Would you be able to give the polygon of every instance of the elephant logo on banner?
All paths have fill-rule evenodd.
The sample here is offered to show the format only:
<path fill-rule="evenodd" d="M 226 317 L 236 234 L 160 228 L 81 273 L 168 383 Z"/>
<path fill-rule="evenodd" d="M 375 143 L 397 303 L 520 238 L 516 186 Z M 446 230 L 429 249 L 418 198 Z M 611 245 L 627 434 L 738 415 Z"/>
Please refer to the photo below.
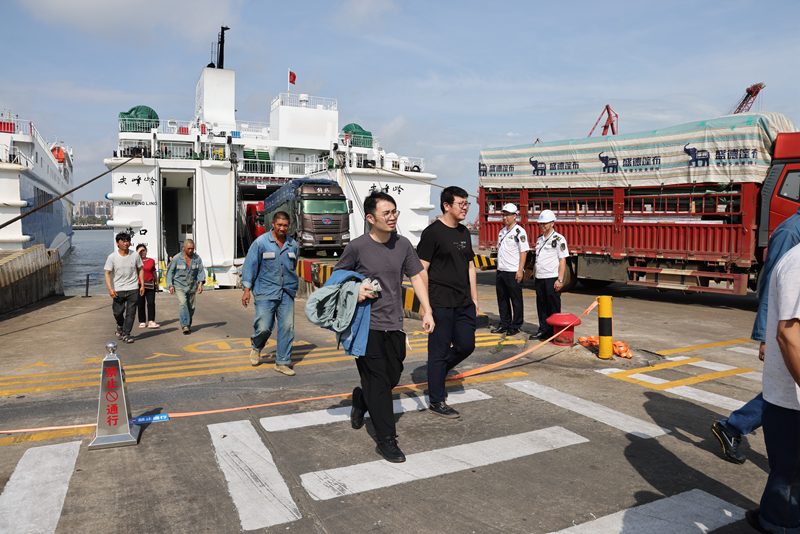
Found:
<path fill-rule="evenodd" d="M 614 157 L 604 156 L 603 155 L 604 152 L 600 152 L 598 156 L 600 161 L 603 163 L 603 169 L 602 169 L 604 173 L 618 173 L 619 168 L 618 165 L 618 159 Z"/>
<path fill-rule="evenodd" d="M 703 166 L 705 167 L 709 166 L 709 160 L 710 156 L 708 150 L 699 150 L 693 147 L 691 148 L 687 148 L 689 144 L 688 142 L 684 147 L 684 152 L 690 156 L 689 166 L 691 167 L 693 163 L 695 167 Z"/>
<path fill-rule="evenodd" d="M 539 175 L 540 176 L 545 176 L 547 171 L 547 164 L 543 162 L 541 163 L 531 157 L 529 160 L 533 168 L 533 175 L 535 176 Z"/>

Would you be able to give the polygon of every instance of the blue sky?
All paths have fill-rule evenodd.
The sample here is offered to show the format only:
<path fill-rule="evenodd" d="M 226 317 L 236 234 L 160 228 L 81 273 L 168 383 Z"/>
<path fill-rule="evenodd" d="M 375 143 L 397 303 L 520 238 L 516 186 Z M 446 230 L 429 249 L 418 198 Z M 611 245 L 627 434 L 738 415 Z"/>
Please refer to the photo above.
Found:
<path fill-rule="evenodd" d="M 0 72 L 0 106 L 34 122 L 46 138 L 63 140 L 74 148 L 76 182 L 83 182 L 106 170 L 102 162 L 117 147 L 116 115 L 140 103 L 154 108 L 160 116 L 192 119 L 195 85 L 222 23 L 232 28 L 226 35 L 225 66 L 237 71 L 237 119 L 268 122 L 270 99 L 286 89 L 287 67 L 298 75 L 293 91 L 338 99 L 340 127 L 354 121 L 379 136 L 386 151 L 426 158 L 426 170 L 438 174 L 438 184 L 459 184 L 473 194 L 478 191 L 477 165 L 479 149 L 587 136 L 606 103 L 619 114 L 622 133 L 648 130 L 721 115 L 756 81 L 767 85 L 754 109 L 781 112 L 800 127 L 800 105 L 798 101 L 800 42 L 796 29 L 800 6 L 796 1 L 657 2 L 645 1 L 444 1 L 340 0 L 293 2 L 226 0 L 136 0 L 28 0 L 5 3 L 1 41 L 5 66 Z M 110 180 L 105 178 L 75 193 L 75 200 L 100 200 L 110 189 Z"/>

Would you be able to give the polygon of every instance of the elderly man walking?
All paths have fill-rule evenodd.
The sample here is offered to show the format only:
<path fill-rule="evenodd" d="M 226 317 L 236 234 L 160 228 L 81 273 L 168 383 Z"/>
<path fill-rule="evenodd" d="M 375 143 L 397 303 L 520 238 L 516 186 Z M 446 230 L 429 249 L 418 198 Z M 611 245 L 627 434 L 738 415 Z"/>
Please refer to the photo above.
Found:
<path fill-rule="evenodd" d="M 293 377 L 296 373 L 290 366 L 294 336 L 294 300 L 298 287 L 299 278 L 296 273 L 298 254 L 298 246 L 295 240 L 287 234 L 290 224 L 289 216 L 286 212 L 280 211 L 275 213 L 272 220 L 272 230 L 259 237 L 251 244 L 242 269 L 242 281 L 244 288 L 242 303 L 247 308 L 252 293 L 254 300 L 255 312 L 254 333 L 251 337 L 251 348 L 250 361 L 253 366 L 260 364 L 260 354 L 275 327 L 277 317 L 277 347 L 275 371 Z"/>
<path fill-rule="evenodd" d="M 186 239 L 181 253 L 175 256 L 169 264 L 165 278 L 166 285 L 171 293 L 177 296 L 179 304 L 179 313 L 180 325 L 184 334 L 188 335 L 191 331 L 192 318 L 195 310 L 196 302 L 196 295 L 202 293 L 203 286 L 206 276 L 202 260 L 195 252 L 195 245 L 192 239 Z"/>

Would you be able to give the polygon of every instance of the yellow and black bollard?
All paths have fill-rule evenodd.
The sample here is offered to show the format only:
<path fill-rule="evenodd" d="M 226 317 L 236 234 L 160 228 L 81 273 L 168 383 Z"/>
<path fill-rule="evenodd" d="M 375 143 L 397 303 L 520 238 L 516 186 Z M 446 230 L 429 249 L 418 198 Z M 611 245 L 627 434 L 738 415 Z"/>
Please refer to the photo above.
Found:
<path fill-rule="evenodd" d="M 613 330 L 612 307 L 612 296 L 597 296 L 598 306 L 599 338 L 599 358 L 604 359 L 613 359 Z"/>

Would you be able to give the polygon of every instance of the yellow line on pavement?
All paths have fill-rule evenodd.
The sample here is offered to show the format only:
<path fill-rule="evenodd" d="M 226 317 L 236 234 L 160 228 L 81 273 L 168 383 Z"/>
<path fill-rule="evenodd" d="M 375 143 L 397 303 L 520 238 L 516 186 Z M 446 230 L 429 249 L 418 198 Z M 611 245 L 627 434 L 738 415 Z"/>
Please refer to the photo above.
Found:
<path fill-rule="evenodd" d="M 750 338 L 742 338 L 740 339 L 731 340 L 686 347 L 673 349 L 657 352 L 656 354 L 663 356 L 690 351 L 724 346 L 744 343 L 752 341 Z"/>
<path fill-rule="evenodd" d="M 607 376 L 620 379 L 624 379 L 633 374 L 646 373 L 662 369 L 666 369 L 701 361 L 706 361 L 699 358 L 689 358 L 687 359 L 667 362 L 650 367 L 642 368 L 630 369 L 608 374 Z M 634 379 L 630 381 L 636 381 Z"/>
<path fill-rule="evenodd" d="M 45 440 L 89 434 L 95 432 L 95 426 L 89 427 L 32 433 L 0 438 L 0 446 L 41 441 Z"/>
<path fill-rule="evenodd" d="M 709 373 L 683 379 L 662 384 L 648 384 L 649 387 L 658 390 L 665 390 L 674 387 L 695 384 L 712 380 L 749 372 L 753 372 L 753 369 L 743 368 L 737 368 L 731 370 Z"/>
<path fill-rule="evenodd" d="M 255 369 L 249 364 L 242 366 L 224 367 L 212 369 L 206 369 L 210 367 L 223 366 L 232 362 L 213 360 L 199 360 L 201 364 L 193 365 L 178 364 L 174 362 L 165 362 L 169 367 L 162 367 L 158 369 L 153 369 L 148 365 L 133 365 L 126 368 L 127 383 L 143 382 L 156 380 L 204 376 L 222 373 L 243 372 Z M 100 381 L 87 376 L 85 382 L 75 382 L 45 386 L 0 390 L 0 396 L 4 396 L 87 387 L 99 387 Z M 326 357 L 322 354 L 317 354 L 312 358 L 292 358 L 296 365 L 310 365 L 350 360 L 354 357 L 344 355 L 343 352 L 338 351 L 333 354 L 343 354 L 340 356 Z M 36 380 L 18 383 L 21 384 L 30 384 L 75 379 L 73 378 L 58 378 L 49 380 Z M 524 344 L 525 340 L 507 339 L 501 343 L 508 344 Z M 426 352 L 428 347 L 424 347 L 414 350 L 408 351 L 407 354 L 414 354 Z M 496 346 L 495 341 L 476 343 L 476 346 Z M 163 371 L 184 371 L 188 369 L 204 369 L 182 372 L 166 373 Z M 240 356 L 234 359 L 242 361 L 248 361 Z M 162 374 L 146 374 L 159 370 Z M 222 360 L 228 360 L 233 358 L 227 357 Z M 150 369 L 140 369 L 146 367 Z M 135 376 L 140 374 L 145 376 Z"/>

